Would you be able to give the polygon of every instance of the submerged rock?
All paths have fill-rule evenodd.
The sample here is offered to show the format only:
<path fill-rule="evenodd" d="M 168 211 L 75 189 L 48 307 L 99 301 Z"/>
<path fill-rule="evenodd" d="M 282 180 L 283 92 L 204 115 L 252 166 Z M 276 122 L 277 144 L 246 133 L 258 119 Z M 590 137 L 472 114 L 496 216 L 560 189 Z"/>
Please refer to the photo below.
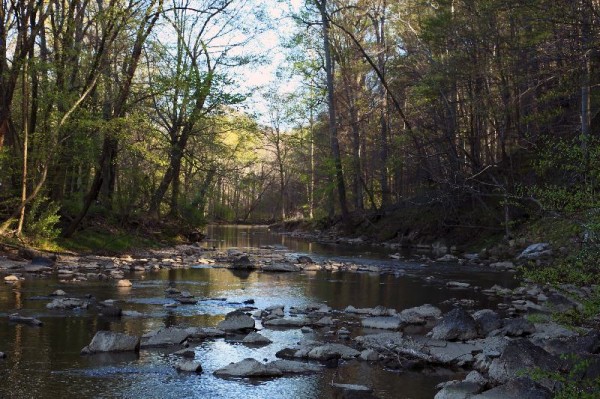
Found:
<path fill-rule="evenodd" d="M 83 348 L 81 352 L 82 355 L 106 352 L 125 352 L 132 351 L 136 352 L 139 351 L 140 345 L 140 338 L 121 333 L 109 331 L 98 331 L 89 345 Z"/>
<path fill-rule="evenodd" d="M 43 325 L 42 321 L 32 317 L 28 317 L 20 316 L 19 314 L 15 313 L 10 315 L 9 316 L 9 321 L 14 323 L 25 324 L 33 326 L 41 326 Z"/>
<path fill-rule="evenodd" d="M 323 366 L 304 362 L 280 359 L 269 363 L 268 364 L 269 367 L 273 367 L 280 370 L 284 374 L 305 374 L 318 372 L 323 370 Z"/>

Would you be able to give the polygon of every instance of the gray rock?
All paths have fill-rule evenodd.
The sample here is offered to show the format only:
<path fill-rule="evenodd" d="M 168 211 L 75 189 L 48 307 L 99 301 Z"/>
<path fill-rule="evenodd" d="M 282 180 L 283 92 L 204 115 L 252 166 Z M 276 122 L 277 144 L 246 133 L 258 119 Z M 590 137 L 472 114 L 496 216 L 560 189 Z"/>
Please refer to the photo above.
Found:
<path fill-rule="evenodd" d="M 344 345 L 338 344 L 326 344 L 324 345 L 316 346 L 308 352 L 307 356 L 309 359 L 320 360 L 324 361 L 332 359 L 341 358 L 347 360 L 355 358 L 359 356 L 361 353 L 354 349 Z"/>
<path fill-rule="evenodd" d="M 400 312 L 400 317 L 404 323 L 409 324 L 423 324 L 429 319 L 433 320 L 441 316 L 443 312 L 438 308 L 430 304 L 426 304 L 421 306 L 412 308 L 406 309 Z"/>
<path fill-rule="evenodd" d="M 550 353 L 555 355 L 572 354 L 597 354 L 600 350 L 600 332 L 592 331 L 583 336 L 571 336 L 546 339 L 540 339 L 539 343 L 542 348 Z"/>
<path fill-rule="evenodd" d="M 456 256 L 449 254 L 447 254 L 435 260 L 438 262 L 454 262 L 458 261 L 458 258 Z"/>
<path fill-rule="evenodd" d="M 367 394 L 372 392 L 372 389 L 363 385 L 351 384 L 331 383 L 332 387 L 345 392 L 354 392 L 363 394 Z"/>
<path fill-rule="evenodd" d="M 283 375 L 283 372 L 278 368 L 263 364 L 252 358 L 248 358 L 238 362 L 229 364 L 229 365 L 215 371 L 214 374 L 219 377 L 232 377 L 249 378 L 272 377 L 278 377 Z"/>
<path fill-rule="evenodd" d="M 304 264 L 312 264 L 314 263 L 312 259 L 310 257 L 306 256 L 299 256 L 297 259 L 297 263 Z"/>
<path fill-rule="evenodd" d="M 283 273 L 290 272 L 297 272 L 301 270 L 299 266 L 293 264 L 285 263 L 272 263 L 274 264 L 263 265 L 261 269 L 264 272 L 279 272 Z"/>
<path fill-rule="evenodd" d="M 542 387 L 535 383 L 529 378 L 522 377 L 509 381 L 508 383 L 501 385 L 477 395 L 470 397 L 473 399 L 549 399 L 553 397 L 550 391 L 543 387 Z"/>
<path fill-rule="evenodd" d="M 14 323 L 25 324 L 33 326 L 41 326 L 43 325 L 42 321 L 32 317 L 28 317 L 20 316 L 19 314 L 15 313 L 10 315 L 9 316 L 9 321 Z"/>
<path fill-rule="evenodd" d="M 449 340 L 467 340 L 476 338 L 478 335 L 476 322 L 463 308 L 455 308 L 446 314 L 438 324 L 432 330 L 432 339 Z"/>
<path fill-rule="evenodd" d="M 225 331 L 240 331 L 253 330 L 255 327 L 255 323 L 254 319 L 250 316 L 240 311 L 235 311 L 227 314 L 224 320 L 220 322 L 217 326 L 218 329 Z"/>
<path fill-rule="evenodd" d="M 202 367 L 200 363 L 196 361 L 185 360 L 178 362 L 175 366 L 176 371 L 185 372 L 201 373 L 202 371 Z"/>
<path fill-rule="evenodd" d="M 531 334 L 535 332 L 535 327 L 532 323 L 527 320 L 523 318 L 514 318 L 512 319 L 504 319 L 503 326 L 500 331 L 501 331 L 501 335 L 504 335 L 512 337 L 519 337 Z"/>
<path fill-rule="evenodd" d="M 245 255 L 242 255 L 233 260 L 231 267 L 232 269 L 249 270 L 253 270 L 257 267 L 255 263 L 250 260 L 249 256 Z"/>
<path fill-rule="evenodd" d="M 50 294 L 50 296 L 59 296 L 63 297 L 67 295 L 68 294 L 64 291 L 59 289 Z"/>
<path fill-rule="evenodd" d="M 104 306 L 100 308 L 100 312 L 103 316 L 108 317 L 121 317 L 122 315 L 122 309 L 116 306 Z"/>
<path fill-rule="evenodd" d="M 552 250 L 550 244 L 546 243 L 536 243 L 538 244 L 533 244 L 527 247 L 516 259 L 534 260 L 552 256 Z"/>
<path fill-rule="evenodd" d="M 315 325 L 320 326 L 330 326 L 334 324 L 333 320 L 331 317 L 327 316 L 324 317 L 315 322 Z"/>
<path fill-rule="evenodd" d="M 157 330 L 149 334 L 148 338 L 141 345 L 143 348 L 160 347 L 176 345 L 182 344 L 191 334 L 190 330 L 187 329 L 172 327 Z"/>
<path fill-rule="evenodd" d="M 451 281 L 446 283 L 446 286 L 450 288 L 469 288 L 470 286 L 470 284 L 469 283 L 453 281 Z"/>
<path fill-rule="evenodd" d="M 395 330 L 399 329 L 402 325 L 402 320 L 398 317 L 367 317 L 361 321 L 362 326 L 366 328 L 383 329 Z"/>
<path fill-rule="evenodd" d="M 568 311 L 579 308 L 581 304 L 571 299 L 566 296 L 556 292 L 548 293 L 547 299 L 544 304 L 544 308 L 546 308 L 551 312 L 555 312 L 560 313 Z"/>
<path fill-rule="evenodd" d="M 222 330 L 216 328 L 208 327 L 203 327 L 199 328 L 192 328 L 186 329 L 190 334 L 188 339 L 195 340 L 203 340 L 209 338 L 218 338 L 226 336 L 226 332 Z"/>
<path fill-rule="evenodd" d="M 140 347 L 140 338 L 121 333 L 109 331 L 98 331 L 88 346 L 84 347 L 81 352 L 81 355 L 108 352 L 138 352 Z"/>
<path fill-rule="evenodd" d="M 478 328 L 481 335 L 486 336 L 491 332 L 498 329 L 502 328 L 502 321 L 499 315 L 495 311 L 488 309 L 483 309 L 474 313 L 472 316 L 476 323 Z"/>
<path fill-rule="evenodd" d="M 197 304 L 198 302 L 198 300 L 196 298 L 192 297 L 182 297 L 184 296 L 176 298 L 174 299 L 181 304 L 191 304 L 189 305 Z"/>
<path fill-rule="evenodd" d="M 517 378 L 519 373 L 521 373 L 538 368 L 544 371 L 553 372 L 558 371 L 561 365 L 559 359 L 532 343 L 526 339 L 519 339 L 510 342 L 500 357 L 492 361 L 489 370 L 489 378 L 498 383 L 504 383 Z"/>
<path fill-rule="evenodd" d="M 511 270 L 515 268 L 515 266 L 513 262 L 507 261 L 503 261 L 505 262 L 499 262 L 491 263 L 489 266 L 494 269 L 501 270 Z"/>
<path fill-rule="evenodd" d="M 278 369 L 284 374 L 305 374 L 319 372 L 323 370 L 323 366 L 303 362 L 297 361 L 279 359 L 272 362 L 268 363 L 268 367 L 272 367 Z"/>
<path fill-rule="evenodd" d="M 263 323 L 264 326 L 273 327 L 301 327 L 313 324 L 308 318 L 298 317 L 296 318 L 280 318 L 276 319 L 268 320 Z"/>
<path fill-rule="evenodd" d="M 195 356 L 195 352 L 193 349 L 185 348 L 183 349 L 182 349 L 173 353 L 173 355 L 186 358 L 191 358 L 192 360 Z"/>
<path fill-rule="evenodd" d="M 267 345 L 271 343 L 272 343 L 272 341 L 266 337 L 256 332 L 250 332 L 242 341 L 242 343 L 249 345 Z"/>
<path fill-rule="evenodd" d="M 45 306 L 49 309 L 74 309 L 78 308 L 85 309 L 89 306 L 88 302 L 80 299 L 74 298 L 57 298 L 52 301 Z"/>
<path fill-rule="evenodd" d="M 362 360 L 369 361 L 375 361 L 379 360 L 379 354 L 375 351 L 371 349 L 368 349 L 361 352 L 360 357 Z"/>
<path fill-rule="evenodd" d="M 472 382 L 460 381 L 462 382 L 457 382 L 445 384 L 444 388 L 435 395 L 434 399 L 464 399 L 471 398 L 475 394 L 479 393 L 482 388 L 479 384 Z"/>

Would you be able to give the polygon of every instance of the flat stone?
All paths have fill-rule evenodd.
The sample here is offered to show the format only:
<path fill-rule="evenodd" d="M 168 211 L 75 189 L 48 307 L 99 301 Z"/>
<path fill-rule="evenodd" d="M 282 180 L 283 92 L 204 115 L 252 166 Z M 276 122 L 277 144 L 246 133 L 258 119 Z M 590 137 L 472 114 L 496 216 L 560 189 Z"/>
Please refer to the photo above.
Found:
<path fill-rule="evenodd" d="M 144 348 L 169 346 L 182 344 L 192 333 L 187 329 L 172 327 L 157 330 L 151 333 L 150 334 L 147 340 L 146 340 L 140 345 Z"/>
<path fill-rule="evenodd" d="M 372 389 L 366 386 L 362 385 L 354 384 L 350 384 L 332 383 L 331 385 L 335 388 L 341 390 L 349 392 L 371 393 Z"/>
<path fill-rule="evenodd" d="M 33 326 L 41 326 L 43 325 L 42 321 L 32 317 L 28 317 L 20 316 L 19 314 L 15 313 L 8 316 L 9 320 L 9 321 L 14 323 L 25 324 Z"/>
<path fill-rule="evenodd" d="M 281 273 L 292 272 L 297 272 L 301 270 L 302 269 L 298 266 L 293 264 L 285 263 L 272 263 L 274 264 L 263 265 L 261 269 L 264 272 L 277 272 Z"/>
<path fill-rule="evenodd" d="M 127 352 L 132 351 L 136 352 L 139 351 L 140 345 L 140 337 L 132 336 L 126 334 L 109 331 L 98 331 L 93 338 L 90 344 L 82 349 L 81 354 L 89 354 L 105 352 Z"/>
<path fill-rule="evenodd" d="M 264 326 L 273 327 L 301 327 L 312 324 L 312 323 L 309 319 L 301 317 L 295 318 L 280 318 L 276 319 L 268 320 L 263 323 Z"/>
<path fill-rule="evenodd" d="M 322 371 L 323 367 L 319 365 L 297 361 L 287 360 L 282 359 L 276 360 L 269 363 L 268 364 L 269 367 L 273 367 L 280 370 L 284 374 L 303 374 L 314 373 Z"/>
<path fill-rule="evenodd" d="M 245 378 L 278 377 L 283 375 L 283 372 L 275 367 L 270 367 L 250 357 L 239 362 L 229 364 L 229 365 L 215 371 L 213 375 L 220 377 L 236 377 Z"/>
<path fill-rule="evenodd" d="M 467 399 L 480 392 L 482 387 L 479 384 L 471 382 L 462 381 L 448 384 L 445 384 L 444 388 L 435 395 L 434 399 Z"/>
<path fill-rule="evenodd" d="M 397 330 L 402 326 L 402 322 L 401 318 L 397 317 L 368 317 L 361 320 L 362 326 L 366 328 L 382 329 Z"/>
<path fill-rule="evenodd" d="M 436 319 L 442 315 L 442 311 L 438 308 L 429 304 L 425 304 L 420 306 L 407 309 L 401 311 L 399 315 L 403 322 L 407 324 L 423 324 L 429 319 Z"/>
<path fill-rule="evenodd" d="M 57 298 L 52 301 L 45 306 L 49 309 L 71 309 L 80 308 L 85 309 L 89 306 L 88 302 L 77 298 Z"/>
<path fill-rule="evenodd" d="M 521 377 L 510 381 L 508 383 L 501 385 L 477 395 L 471 396 L 472 399 L 549 399 L 553 397 L 550 391 L 545 388 L 540 386 L 527 377 Z"/>

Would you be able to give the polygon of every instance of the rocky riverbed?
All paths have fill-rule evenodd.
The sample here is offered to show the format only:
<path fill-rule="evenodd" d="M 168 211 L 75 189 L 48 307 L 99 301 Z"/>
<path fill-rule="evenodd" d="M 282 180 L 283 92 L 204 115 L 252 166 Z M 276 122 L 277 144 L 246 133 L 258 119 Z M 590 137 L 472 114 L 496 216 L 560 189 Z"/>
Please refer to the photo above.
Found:
<path fill-rule="evenodd" d="M 550 321 L 550 312 L 565 311 L 582 305 L 564 295 L 564 291 L 575 287 L 563 287 L 563 291 L 532 285 L 506 287 L 499 284 L 481 286 L 467 279 L 451 280 L 438 270 L 463 267 L 492 270 L 499 275 L 511 274 L 520 259 L 544 260 L 552 249 L 544 245 L 528 247 L 515 260 L 484 259 L 473 254 L 436 256 L 434 260 L 419 256 L 406 263 L 394 263 L 403 255 L 392 253 L 389 262 L 360 262 L 320 259 L 288 252 L 275 246 L 220 250 L 193 245 L 184 246 L 117 257 L 89 256 L 61 256 L 56 259 L 33 253 L 30 260 L 1 259 L 0 267 L 7 289 L 26 296 L 29 282 L 49 279 L 61 287 L 43 295 L 28 296 L 29 300 L 43 303 L 46 310 L 8 309 L 7 322 L 42 329 L 48 316 L 94 314 L 111 322 L 93 326 L 92 339 L 77 349 L 86 357 L 120 353 L 168 353 L 163 362 L 178 373 L 209 374 L 226 381 L 232 378 L 277 380 L 344 369 L 346 364 L 360 364 L 398 374 L 436 375 L 437 380 L 451 380 L 438 384 L 436 398 L 550 397 L 561 387 L 551 376 L 565 375 L 577 360 L 562 355 L 575 354 L 590 364 L 587 373 L 573 377 L 587 379 L 597 377 L 600 342 L 599 332 L 581 329 L 575 332 Z M 254 273 L 275 276 L 301 275 L 308 278 L 325 273 L 329 279 L 349 275 L 376 277 L 386 285 L 387 278 L 398 280 L 408 279 L 450 294 L 442 301 L 425 302 L 402 308 L 381 306 L 363 307 L 346 295 L 344 304 L 331 302 L 273 303 L 263 307 L 260 299 L 251 297 L 238 301 L 200 296 L 190 286 L 174 280 L 163 280 L 162 298 L 143 299 L 167 314 L 180 310 L 188 315 L 208 304 L 232 310 L 204 325 L 177 319 L 153 328 L 151 323 L 123 329 L 124 320 L 146 318 L 150 315 L 129 308 L 128 290 L 142 289 L 153 275 L 192 268 L 197 269 L 226 270 L 243 279 Z M 373 381 L 347 377 L 336 379 L 328 388 L 332 394 L 362 397 L 395 397 Z M 219 364 L 202 364 L 203 353 L 221 342 L 248 347 L 244 354 L 257 354 L 248 358 L 220 359 Z M 82 292 L 96 282 L 114 287 L 120 299 L 102 298 Z M 585 290 L 577 290 L 581 298 L 591 293 Z M 9 357 L 4 362 L 10 361 L 10 350 L 0 347 Z"/>

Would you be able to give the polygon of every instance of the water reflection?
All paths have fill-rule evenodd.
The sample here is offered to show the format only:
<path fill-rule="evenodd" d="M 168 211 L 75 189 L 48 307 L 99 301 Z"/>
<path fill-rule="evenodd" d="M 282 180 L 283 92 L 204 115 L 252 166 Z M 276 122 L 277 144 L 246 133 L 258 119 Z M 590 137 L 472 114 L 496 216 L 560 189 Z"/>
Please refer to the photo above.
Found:
<path fill-rule="evenodd" d="M 0 351 L 7 352 L 8 358 L 0 362 L 0 374 L 5 381 L 0 386 L 0 397 L 19 398 L 107 397 L 134 398 L 331 398 L 337 395 L 330 387 L 330 381 L 371 385 L 380 398 L 432 398 L 435 393 L 435 384 L 449 377 L 410 373 L 398 374 L 361 362 L 349 362 L 336 369 L 326 369 L 319 375 L 290 377 L 250 384 L 246 381 L 218 379 L 211 374 L 215 369 L 247 357 L 272 360 L 276 351 L 299 341 L 304 337 L 299 330 L 261 330 L 274 344 L 257 348 L 222 339 L 201 344 L 195 352 L 205 371 L 202 375 L 178 374 L 172 367 L 176 360 L 168 350 L 142 351 L 139 356 L 80 356 L 79 352 L 98 330 L 111 330 L 140 335 L 164 326 L 216 326 L 225 314 L 240 307 L 244 300 L 253 299 L 258 309 L 277 304 L 297 306 L 313 302 L 325 302 L 335 309 L 342 309 L 349 305 L 360 307 L 386 306 L 400 310 L 425 303 L 439 304 L 450 298 L 477 300 L 483 306 L 495 307 L 496 303 L 472 290 L 450 291 L 440 284 L 423 282 L 422 275 L 431 275 L 471 282 L 485 288 L 497 283 L 508 285 L 514 284 L 510 275 L 475 272 L 468 269 L 440 267 L 419 268 L 414 267 L 415 276 L 395 276 L 391 274 L 324 272 L 281 274 L 230 271 L 225 269 L 196 268 L 153 272 L 144 276 L 132 275 L 133 287 L 127 291 L 117 289 L 112 282 L 92 281 L 75 285 L 61 284 L 58 279 L 44 280 L 29 278 L 17 286 L 0 286 L 0 309 L 7 314 L 18 309 L 24 314 L 39 317 L 45 324 L 40 328 L 8 323 L 6 317 L 0 318 Z M 142 317 L 125 317 L 120 320 L 100 318 L 92 311 L 78 313 L 50 311 L 45 306 L 50 300 L 30 300 L 34 297 L 45 296 L 57 289 L 62 289 L 73 296 L 82 297 L 89 294 L 100 300 L 113 299 L 125 310 L 140 312 Z M 317 247 L 250 227 L 242 229 L 245 234 L 226 233 L 223 246 L 273 245 L 273 239 L 295 251 L 308 253 Z M 163 305 L 173 301 L 165 297 L 164 291 L 169 285 L 188 291 L 199 299 L 198 304 L 166 309 Z"/>

